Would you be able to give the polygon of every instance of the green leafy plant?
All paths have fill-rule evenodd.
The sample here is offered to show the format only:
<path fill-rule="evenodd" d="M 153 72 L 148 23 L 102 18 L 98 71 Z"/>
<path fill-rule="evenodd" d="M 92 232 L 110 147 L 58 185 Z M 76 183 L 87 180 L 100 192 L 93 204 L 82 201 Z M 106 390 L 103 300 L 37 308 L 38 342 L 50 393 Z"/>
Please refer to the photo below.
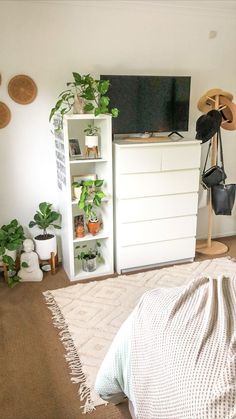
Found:
<path fill-rule="evenodd" d="M 95 136 L 99 134 L 100 130 L 100 128 L 91 124 L 88 124 L 87 128 L 84 129 L 84 133 L 89 136 Z"/>
<path fill-rule="evenodd" d="M 104 192 L 101 188 L 103 186 L 104 180 L 98 179 L 94 180 L 89 180 L 83 181 L 82 186 L 82 190 L 79 202 L 78 203 L 79 208 L 83 210 L 89 220 L 90 221 L 94 222 L 98 221 L 98 219 L 96 211 L 96 207 L 100 207 L 102 203 L 102 199 L 106 196 Z"/>
<path fill-rule="evenodd" d="M 52 204 L 45 202 L 43 202 L 39 204 L 39 210 L 37 210 L 35 215 L 34 216 L 34 221 L 30 221 L 29 226 L 31 228 L 35 226 L 38 226 L 38 228 L 43 230 L 43 239 L 45 240 L 51 237 L 47 230 L 50 226 L 51 227 L 58 229 L 62 228 L 54 222 L 61 218 L 59 213 L 51 209 L 52 205 Z"/>
<path fill-rule="evenodd" d="M 13 258 L 7 254 L 7 251 L 16 251 L 20 250 L 22 245 L 25 238 L 23 228 L 15 218 L 8 225 L 3 225 L 0 229 L 0 256 L 2 257 L 2 261 L 8 266 L 9 273 L 8 280 L 8 287 L 12 288 L 19 282 L 20 278 L 15 274 L 16 268 L 15 262 Z"/>
<path fill-rule="evenodd" d="M 106 113 L 111 113 L 113 117 L 117 117 L 120 111 L 116 108 L 109 109 L 109 105 L 110 99 L 106 94 L 108 90 L 110 84 L 109 80 L 97 80 L 89 74 L 85 75 L 81 75 L 76 72 L 72 72 L 74 80 L 71 82 L 67 82 L 68 89 L 64 90 L 59 96 L 59 98 L 55 105 L 51 110 L 49 117 L 49 122 L 55 114 L 60 114 L 63 118 L 63 115 L 69 112 L 72 108 L 75 102 L 75 97 L 84 99 L 84 113 L 93 112 L 95 116 Z"/>
<path fill-rule="evenodd" d="M 101 253 L 100 251 L 101 243 L 98 241 L 96 241 L 96 243 L 94 247 L 89 247 L 87 244 L 76 246 L 76 249 L 79 249 L 79 254 L 78 252 L 77 258 L 80 260 L 84 259 L 87 260 L 93 259 L 96 257 L 99 262 L 103 262 L 103 258 Z"/>

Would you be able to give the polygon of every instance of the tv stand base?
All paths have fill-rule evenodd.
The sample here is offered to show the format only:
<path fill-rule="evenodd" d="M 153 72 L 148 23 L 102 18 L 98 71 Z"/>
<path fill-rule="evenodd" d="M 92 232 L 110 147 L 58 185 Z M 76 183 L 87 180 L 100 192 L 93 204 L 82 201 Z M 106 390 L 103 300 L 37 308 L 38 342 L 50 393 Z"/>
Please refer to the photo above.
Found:
<path fill-rule="evenodd" d="M 169 135 L 168 133 L 168 137 L 170 137 L 174 134 L 178 135 L 180 138 L 184 138 L 181 134 L 176 131 L 171 132 Z"/>

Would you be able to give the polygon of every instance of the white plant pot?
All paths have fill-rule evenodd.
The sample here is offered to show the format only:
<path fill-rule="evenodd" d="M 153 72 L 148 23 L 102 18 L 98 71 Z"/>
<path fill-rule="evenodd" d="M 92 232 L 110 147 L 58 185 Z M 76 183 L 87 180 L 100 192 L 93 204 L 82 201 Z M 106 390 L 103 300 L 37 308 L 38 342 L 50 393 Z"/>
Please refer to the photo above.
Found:
<path fill-rule="evenodd" d="M 73 192 L 75 198 L 79 200 L 81 195 L 82 189 L 82 187 L 74 187 Z"/>
<path fill-rule="evenodd" d="M 7 250 L 6 249 L 5 255 L 12 257 L 12 258 L 15 262 L 16 258 L 16 252 L 17 254 L 16 250 L 11 250 L 13 251 Z M 3 266 L 3 264 L 2 260 L 3 256 L 0 256 L 0 266 Z"/>
<path fill-rule="evenodd" d="M 85 136 L 85 146 L 89 147 L 87 148 L 98 147 L 98 136 Z"/>
<path fill-rule="evenodd" d="M 55 256 L 57 253 L 57 241 L 56 236 L 52 236 L 54 237 L 45 240 L 41 240 L 37 239 L 37 237 L 34 238 L 35 246 L 35 250 L 41 260 L 47 260 L 51 258 L 51 252 L 53 252 Z"/>

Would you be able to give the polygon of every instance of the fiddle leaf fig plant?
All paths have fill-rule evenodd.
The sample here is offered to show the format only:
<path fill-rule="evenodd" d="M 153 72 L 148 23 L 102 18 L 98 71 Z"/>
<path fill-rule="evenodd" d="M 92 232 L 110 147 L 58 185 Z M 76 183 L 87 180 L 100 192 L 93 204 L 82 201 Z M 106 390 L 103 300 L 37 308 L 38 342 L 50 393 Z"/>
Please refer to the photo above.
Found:
<path fill-rule="evenodd" d="M 82 100 L 83 104 L 83 109 L 84 113 L 92 112 L 96 116 L 107 113 L 111 113 L 113 117 L 117 117 L 120 111 L 116 108 L 109 109 L 109 104 L 110 100 L 106 93 L 107 93 L 110 84 L 109 80 L 98 80 L 91 76 L 91 74 L 83 75 L 76 72 L 72 72 L 74 80 L 71 82 L 67 82 L 67 89 L 60 93 L 59 98 L 55 105 L 51 110 L 49 117 L 50 122 L 53 116 L 58 114 L 62 116 L 70 111 L 73 107 L 76 99 Z"/>
<path fill-rule="evenodd" d="M 61 229 L 61 226 L 55 224 L 55 220 L 56 221 L 60 218 L 60 214 L 57 212 L 51 209 L 52 205 L 52 204 L 45 202 L 43 202 L 39 204 L 39 210 L 37 210 L 33 221 L 30 221 L 29 226 L 31 228 L 35 226 L 38 226 L 38 228 L 43 230 L 43 239 L 45 240 L 51 237 L 49 233 L 48 232 L 48 227 L 52 227 L 56 229 Z"/>

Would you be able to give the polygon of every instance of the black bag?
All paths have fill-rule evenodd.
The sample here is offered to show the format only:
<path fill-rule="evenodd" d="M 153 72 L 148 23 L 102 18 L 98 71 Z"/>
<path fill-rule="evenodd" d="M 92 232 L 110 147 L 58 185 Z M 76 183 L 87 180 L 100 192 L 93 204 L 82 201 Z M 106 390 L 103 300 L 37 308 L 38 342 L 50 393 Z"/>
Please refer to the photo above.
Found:
<path fill-rule="evenodd" d="M 217 185 L 213 186 L 211 190 L 212 192 L 212 206 L 216 215 L 231 215 L 232 210 L 234 205 L 235 199 L 236 184 L 232 184 L 224 185 L 226 184 Z"/>
<path fill-rule="evenodd" d="M 224 170 L 223 153 L 221 135 L 220 130 L 218 130 L 217 135 L 217 146 L 219 141 L 220 148 L 220 152 L 221 166 L 217 164 L 213 166 L 206 170 L 205 171 L 209 155 L 211 144 L 211 142 L 209 145 L 206 159 L 203 170 L 202 177 L 202 181 L 201 183 L 203 187 L 207 189 L 211 187 L 219 184 L 224 181 L 227 177 L 227 176 Z"/>

